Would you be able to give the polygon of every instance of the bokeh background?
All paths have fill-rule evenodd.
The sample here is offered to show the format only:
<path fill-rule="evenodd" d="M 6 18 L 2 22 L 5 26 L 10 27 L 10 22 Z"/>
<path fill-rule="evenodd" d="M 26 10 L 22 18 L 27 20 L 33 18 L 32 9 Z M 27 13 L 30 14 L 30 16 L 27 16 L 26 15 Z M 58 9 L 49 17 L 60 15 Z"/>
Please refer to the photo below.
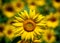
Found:
<path fill-rule="evenodd" d="M 0 43 L 60 43 L 60 0 L 0 0 Z M 47 25 L 50 30 L 53 30 L 54 32 L 51 32 L 51 33 L 56 34 L 53 37 L 55 37 L 55 40 L 53 40 L 53 38 L 49 41 L 46 38 L 44 39 L 44 37 L 47 37 L 47 36 L 43 36 L 43 39 L 41 39 L 42 36 L 39 35 L 38 36 L 36 36 L 37 39 L 36 40 L 35 42 L 31 40 L 28 40 L 26 41 L 21 39 L 21 36 L 18 36 L 16 37 L 14 36 L 14 38 L 13 39 L 11 39 L 12 38 L 13 34 L 10 35 L 9 34 L 7 34 L 7 32 L 9 28 L 13 28 L 9 25 L 15 22 L 11 22 L 14 19 L 15 16 L 18 16 L 18 14 L 19 12 L 23 12 L 25 9 L 28 13 L 31 8 L 31 10 L 35 10 L 36 11 L 36 13 L 39 13 L 41 15 L 45 16 L 47 18 L 46 21 L 48 18 L 51 18 L 51 20 L 52 22 L 48 21 L 46 22 L 47 23 Z M 46 34 L 47 34 L 49 31 Z M 18 41 L 21 41 L 21 42 Z M 4 32 L 4 31 L 6 31 Z M 53 16 L 52 15 L 53 15 Z M 5 33 L 6 32 L 6 33 Z M 14 32 L 13 32 L 14 33 Z M 51 38 L 51 37 L 50 37 Z M 48 42 L 47 41 L 48 41 Z"/>

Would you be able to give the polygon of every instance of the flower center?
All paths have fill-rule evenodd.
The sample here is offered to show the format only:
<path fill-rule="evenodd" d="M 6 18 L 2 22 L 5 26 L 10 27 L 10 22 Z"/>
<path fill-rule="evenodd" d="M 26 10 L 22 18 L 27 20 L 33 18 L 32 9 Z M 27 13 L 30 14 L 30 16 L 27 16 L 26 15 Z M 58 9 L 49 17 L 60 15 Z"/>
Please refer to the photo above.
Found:
<path fill-rule="evenodd" d="M 3 32 L 4 28 L 5 27 L 0 27 L 0 32 Z"/>
<path fill-rule="evenodd" d="M 53 35 L 49 34 L 47 36 L 48 40 L 50 40 L 52 36 Z"/>
<path fill-rule="evenodd" d="M 6 9 L 6 11 L 11 12 L 15 11 L 13 10 L 15 9 L 11 6 L 7 6 Z"/>
<path fill-rule="evenodd" d="M 33 3 L 32 1 L 31 5 L 35 5 L 34 1 Z"/>
<path fill-rule="evenodd" d="M 21 3 L 17 3 L 16 5 L 19 9 L 21 7 Z"/>
<path fill-rule="evenodd" d="M 60 2 L 60 0 L 55 0 L 56 2 Z"/>
<path fill-rule="evenodd" d="M 56 18 L 55 17 L 51 17 L 49 20 L 53 22 L 57 21 L 56 20 Z"/>
<path fill-rule="evenodd" d="M 8 30 L 7 34 L 8 32 L 9 36 L 12 32 L 12 30 Z"/>
<path fill-rule="evenodd" d="M 31 20 L 26 20 L 25 22 L 24 20 L 23 27 L 24 25 L 24 30 L 28 32 L 32 32 L 35 28 L 36 26 L 35 22 L 34 22 Z"/>

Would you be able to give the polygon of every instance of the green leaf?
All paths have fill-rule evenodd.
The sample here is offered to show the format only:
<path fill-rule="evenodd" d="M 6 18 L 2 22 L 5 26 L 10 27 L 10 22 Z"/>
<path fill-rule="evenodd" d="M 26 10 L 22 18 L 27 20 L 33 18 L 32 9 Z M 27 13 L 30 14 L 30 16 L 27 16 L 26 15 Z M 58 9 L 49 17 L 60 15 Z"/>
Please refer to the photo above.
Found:
<path fill-rule="evenodd" d="M 7 43 L 5 42 L 5 38 L 4 36 L 1 40 L 1 43 Z"/>
<path fill-rule="evenodd" d="M 49 14 L 49 10 L 50 9 L 46 10 L 46 6 L 38 6 L 37 9 L 37 11 L 41 14 L 45 16 Z"/>
<path fill-rule="evenodd" d="M 46 0 L 46 5 L 51 6 L 52 6 L 52 0 Z"/>
<path fill-rule="evenodd" d="M 0 23 L 6 23 L 8 19 L 3 13 L 1 9 L 0 11 Z"/>
<path fill-rule="evenodd" d="M 1 39 L 0 43 L 11 43 L 11 40 L 8 38 L 6 37 L 4 35 Z"/>
<path fill-rule="evenodd" d="M 60 26 L 58 26 L 53 30 L 55 31 L 57 35 L 60 35 Z"/>
<path fill-rule="evenodd" d="M 4 5 L 5 3 L 9 3 L 13 0 L 2 0 L 2 5 Z"/>
<path fill-rule="evenodd" d="M 7 37 L 5 37 L 5 42 L 7 43 L 11 43 L 11 40 Z"/>
<path fill-rule="evenodd" d="M 21 40 L 21 36 L 17 36 L 19 37 L 15 37 L 12 41 L 11 43 L 16 43 Z"/>

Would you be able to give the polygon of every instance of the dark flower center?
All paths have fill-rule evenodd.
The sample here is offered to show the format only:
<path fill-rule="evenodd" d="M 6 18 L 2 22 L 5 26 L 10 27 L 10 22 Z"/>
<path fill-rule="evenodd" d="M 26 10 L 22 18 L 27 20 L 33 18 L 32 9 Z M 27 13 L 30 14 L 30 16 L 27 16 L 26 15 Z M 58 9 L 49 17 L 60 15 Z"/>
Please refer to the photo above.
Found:
<path fill-rule="evenodd" d="M 11 34 L 12 32 L 12 30 L 8 30 L 8 34 Z"/>
<path fill-rule="evenodd" d="M 51 17 L 49 20 L 53 22 L 57 21 L 56 20 L 56 18 L 55 17 Z"/>
<path fill-rule="evenodd" d="M 15 9 L 11 6 L 7 6 L 6 9 L 6 11 L 11 12 L 15 11 L 13 10 Z"/>
<path fill-rule="evenodd" d="M 56 2 L 60 2 L 60 0 L 55 0 Z"/>
<path fill-rule="evenodd" d="M 0 27 L 0 32 L 3 32 L 4 28 L 2 27 Z"/>
<path fill-rule="evenodd" d="M 31 5 L 35 5 L 34 1 L 33 3 L 32 1 Z"/>
<path fill-rule="evenodd" d="M 17 3 L 16 5 L 19 9 L 21 7 L 21 3 Z"/>
<path fill-rule="evenodd" d="M 49 34 L 47 36 L 48 40 L 50 40 L 52 36 L 53 35 Z"/>

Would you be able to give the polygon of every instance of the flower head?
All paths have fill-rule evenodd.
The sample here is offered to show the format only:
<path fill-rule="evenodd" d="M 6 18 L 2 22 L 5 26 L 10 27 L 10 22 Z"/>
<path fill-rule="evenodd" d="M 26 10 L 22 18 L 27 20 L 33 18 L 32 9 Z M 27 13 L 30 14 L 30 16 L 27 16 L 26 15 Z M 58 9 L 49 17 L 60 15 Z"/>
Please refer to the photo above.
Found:
<path fill-rule="evenodd" d="M 44 40 L 49 43 L 53 43 L 55 40 L 55 34 L 53 30 L 46 30 L 43 34 L 43 40 Z"/>
<path fill-rule="evenodd" d="M 19 21 L 11 24 L 15 27 L 17 27 L 16 30 L 17 35 L 21 35 L 22 39 L 29 40 L 27 39 L 32 39 L 33 41 L 34 35 L 40 35 L 40 32 L 43 32 L 43 30 L 44 29 L 40 28 L 45 26 L 44 16 L 40 15 L 35 13 L 35 10 L 30 10 L 29 15 L 25 9 L 23 13 L 22 11 L 20 15 L 20 13 L 18 13 L 19 17 L 15 16 L 15 20 Z"/>
<path fill-rule="evenodd" d="M 15 29 L 14 27 L 10 25 L 6 25 L 5 28 L 4 32 L 5 36 L 9 38 L 10 39 L 14 38 L 15 37 L 14 33 Z"/>
<path fill-rule="evenodd" d="M 11 4 L 13 3 L 7 3 L 9 4 L 4 4 L 2 10 L 3 8 L 3 11 L 4 15 L 8 17 L 9 18 L 13 17 L 15 14 L 15 10 L 13 5 Z"/>
<path fill-rule="evenodd" d="M 53 5 L 55 8 L 59 8 L 60 6 L 60 0 L 52 0 Z"/>
<path fill-rule="evenodd" d="M 47 23 L 46 23 L 48 27 L 53 27 L 54 28 L 58 26 L 59 22 L 59 18 L 58 13 L 55 14 L 51 13 L 51 14 L 46 16 L 47 20 Z"/>
<path fill-rule="evenodd" d="M 16 12 L 20 12 L 24 7 L 24 2 L 23 2 L 19 0 L 12 2 L 15 10 Z"/>

